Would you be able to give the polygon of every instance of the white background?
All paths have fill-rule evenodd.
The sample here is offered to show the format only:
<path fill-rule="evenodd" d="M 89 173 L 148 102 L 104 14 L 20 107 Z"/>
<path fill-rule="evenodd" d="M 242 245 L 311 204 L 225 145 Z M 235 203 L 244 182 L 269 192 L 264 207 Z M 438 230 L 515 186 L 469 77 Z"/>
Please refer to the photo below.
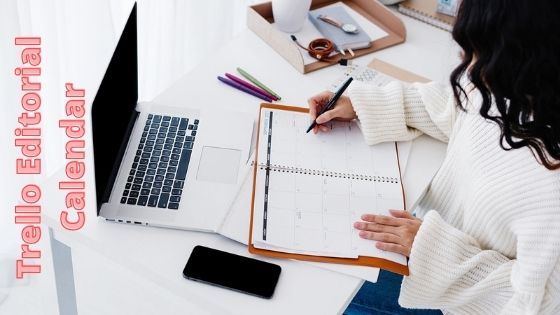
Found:
<path fill-rule="evenodd" d="M 92 102 L 134 1 L 87 0 L 0 0 L 0 179 L 0 314 L 53 314 L 56 310 L 56 297 L 51 267 L 47 230 L 44 228 L 41 242 L 43 271 L 40 276 L 32 276 L 25 280 L 15 280 L 15 260 L 19 253 L 21 227 L 13 223 L 13 206 L 19 202 L 20 189 L 27 183 L 44 182 L 43 178 L 15 174 L 15 159 L 20 156 L 13 142 L 13 134 L 21 108 L 20 78 L 13 74 L 14 68 L 21 66 L 20 51 L 14 44 L 14 36 L 40 36 L 42 40 L 41 82 L 43 143 L 43 177 L 51 176 L 64 167 L 65 160 L 60 159 L 64 144 L 61 130 L 57 126 L 57 121 L 63 117 L 64 82 L 74 82 L 76 86 L 85 88 L 88 108 Z M 139 92 L 139 100 L 150 100 L 198 63 L 203 58 L 244 29 L 246 7 L 255 0 L 213 0 L 207 1 L 185 0 L 138 0 Z M 116 290 L 122 285 L 140 298 L 157 292 L 157 288 L 147 288 L 129 283 L 132 276 L 120 269 L 121 278 L 109 279 L 97 276 L 104 268 L 118 271 L 116 266 L 104 261 L 91 261 L 91 257 L 83 257 L 73 251 L 74 268 L 82 268 L 81 276 L 76 275 L 77 294 L 95 296 L 99 302 L 124 304 L 132 312 L 153 313 L 156 309 L 143 309 L 132 301 L 123 301 L 108 292 L 101 292 L 95 288 L 112 286 Z M 175 304 L 170 297 L 157 299 L 172 308 Z M 96 315 L 94 302 L 82 308 Z M 57 211 L 60 209 L 43 209 L 43 211 Z"/>

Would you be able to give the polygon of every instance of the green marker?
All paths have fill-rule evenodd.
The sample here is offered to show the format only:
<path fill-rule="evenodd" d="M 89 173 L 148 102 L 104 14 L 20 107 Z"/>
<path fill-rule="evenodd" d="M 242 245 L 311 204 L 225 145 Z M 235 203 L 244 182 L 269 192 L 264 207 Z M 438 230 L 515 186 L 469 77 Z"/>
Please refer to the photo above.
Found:
<path fill-rule="evenodd" d="M 238 67 L 237 70 L 240 74 L 248 80 L 262 89 L 266 91 L 274 96 L 279 100 L 281 99 L 281 97 L 269 88 L 260 82 L 258 80 L 242 69 Z"/>

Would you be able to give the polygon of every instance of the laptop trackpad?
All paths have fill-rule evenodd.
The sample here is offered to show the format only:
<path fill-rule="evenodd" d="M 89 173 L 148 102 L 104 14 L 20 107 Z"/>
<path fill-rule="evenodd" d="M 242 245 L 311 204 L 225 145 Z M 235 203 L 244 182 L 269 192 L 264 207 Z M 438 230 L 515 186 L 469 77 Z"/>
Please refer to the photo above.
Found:
<path fill-rule="evenodd" d="M 206 146 L 203 147 L 197 175 L 197 181 L 207 181 L 228 184 L 233 184 L 237 183 L 237 180 L 241 155 L 241 150 Z"/>

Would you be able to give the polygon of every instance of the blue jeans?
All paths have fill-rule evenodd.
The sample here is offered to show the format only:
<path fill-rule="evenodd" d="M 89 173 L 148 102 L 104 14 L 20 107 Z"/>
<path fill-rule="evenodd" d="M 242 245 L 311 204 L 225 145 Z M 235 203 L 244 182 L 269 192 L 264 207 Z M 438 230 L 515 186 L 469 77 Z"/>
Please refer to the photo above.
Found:
<path fill-rule="evenodd" d="M 441 311 L 437 310 L 406 309 L 399 306 L 398 301 L 402 276 L 397 274 L 381 270 L 379 276 L 377 283 L 365 282 L 351 302 L 343 314 L 350 315 L 383 314 L 383 315 L 394 314 L 429 315 L 442 315 Z"/>

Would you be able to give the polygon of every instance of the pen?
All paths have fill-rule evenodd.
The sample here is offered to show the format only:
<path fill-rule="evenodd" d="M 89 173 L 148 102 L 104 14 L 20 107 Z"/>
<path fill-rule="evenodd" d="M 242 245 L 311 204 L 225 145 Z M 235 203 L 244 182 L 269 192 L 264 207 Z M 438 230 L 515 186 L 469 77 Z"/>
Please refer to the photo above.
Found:
<path fill-rule="evenodd" d="M 278 100 L 277 97 L 258 87 L 254 86 L 247 82 L 231 74 L 227 73 L 226 72 L 226 77 L 250 89 L 258 93 L 268 97 L 274 100 Z"/>
<path fill-rule="evenodd" d="M 353 79 L 354 78 L 350 77 L 348 79 L 342 86 L 333 96 L 328 102 L 322 109 L 317 116 L 318 117 L 327 111 L 332 109 L 340 97 L 352 81 Z M 311 130 L 317 125 L 316 120 L 315 119 L 312 124 L 309 127 L 306 132 L 307 134 Z"/>
<path fill-rule="evenodd" d="M 264 100 L 268 102 L 272 102 L 272 99 L 266 96 L 256 92 L 238 83 L 223 77 L 219 76 L 218 75 L 218 80 L 237 89 L 252 95 Z"/>
<path fill-rule="evenodd" d="M 266 91 L 277 98 L 278 101 L 279 99 L 280 101 L 281 97 L 270 89 L 260 82 L 258 80 L 242 69 L 238 67 L 237 70 L 241 75 L 251 82 L 256 85 L 260 88 Z"/>

